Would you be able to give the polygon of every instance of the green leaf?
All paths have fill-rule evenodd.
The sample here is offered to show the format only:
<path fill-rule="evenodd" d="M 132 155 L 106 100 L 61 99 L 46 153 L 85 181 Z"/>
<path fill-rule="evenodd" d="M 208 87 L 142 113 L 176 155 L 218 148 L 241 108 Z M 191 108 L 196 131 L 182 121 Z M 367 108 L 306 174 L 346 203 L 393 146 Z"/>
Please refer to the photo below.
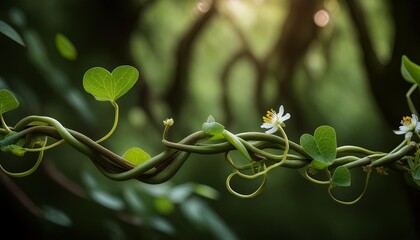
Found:
<path fill-rule="evenodd" d="M 74 45 L 73 44 L 67 37 L 60 33 L 57 33 L 55 37 L 55 41 L 56 47 L 61 56 L 69 60 L 75 60 L 77 57 L 77 51 Z"/>
<path fill-rule="evenodd" d="M 351 185 L 351 179 L 350 172 L 346 167 L 340 166 L 336 168 L 331 179 L 331 184 L 334 186 L 347 187 Z"/>
<path fill-rule="evenodd" d="M 411 61 L 407 56 L 403 55 L 402 57 L 401 68 L 401 73 L 404 79 L 409 82 L 414 83 L 420 84 L 420 66 Z"/>
<path fill-rule="evenodd" d="M 412 176 L 414 180 L 419 181 L 420 181 L 420 167 L 416 167 L 416 168 L 412 170 Z"/>
<path fill-rule="evenodd" d="M 208 135 L 213 136 L 209 139 L 214 140 L 224 139 L 223 132 L 225 131 L 225 127 L 222 124 L 215 122 L 214 118 L 210 115 L 205 123 L 203 123 L 202 128 L 202 130 L 205 135 Z"/>
<path fill-rule="evenodd" d="M 195 193 L 204 197 L 215 200 L 218 199 L 219 195 L 219 192 L 215 189 L 209 186 L 201 184 L 197 184 L 195 187 Z"/>
<path fill-rule="evenodd" d="M 168 197 L 162 196 L 154 199 L 154 205 L 156 209 L 159 213 L 164 214 L 166 215 L 171 213 L 175 210 L 175 206 L 174 205 Z"/>
<path fill-rule="evenodd" d="M 4 33 L 3 34 L 11 39 L 22 46 L 25 47 L 25 43 L 23 41 L 21 37 L 11 26 L 4 22 L 0 20 L 0 33 Z"/>
<path fill-rule="evenodd" d="M 223 133 L 223 135 L 229 143 L 230 143 L 239 151 L 249 160 L 252 161 L 252 159 L 248 152 L 246 148 L 242 143 L 237 136 L 230 132 L 226 130 Z"/>
<path fill-rule="evenodd" d="M 335 131 L 332 127 L 326 126 L 319 126 L 315 131 L 314 136 L 307 134 L 303 134 L 300 139 L 300 144 L 305 151 L 313 158 L 312 166 L 317 169 L 322 169 L 332 164 L 336 157 L 336 147 L 337 149 L 336 140 L 336 135 Z"/>
<path fill-rule="evenodd" d="M 68 215 L 62 211 L 54 207 L 50 206 L 44 206 L 42 207 L 43 213 L 43 217 L 51 222 L 61 226 L 68 227 L 69 227 L 72 225 L 72 221 Z"/>
<path fill-rule="evenodd" d="M 407 159 L 409 160 L 407 161 L 411 169 L 412 176 L 414 180 L 419 181 L 420 179 L 420 166 L 418 162 L 418 159 L 415 160 L 416 163 L 413 163 L 415 162 L 411 159 Z M 417 156 L 417 153 L 416 154 Z"/>
<path fill-rule="evenodd" d="M 115 68 L 111 73 L 105 69 L 101 67 L 94 67 L 90 69 L 84 74 L 83 79 L 83 86 L 86 91 L 94 96 L 96 100 L 101 101 L 109 101 L 113 102 L 115 101 L 126 93 L 133 87 L 137 80 L 139 76 L 138 70 L 131 66 L 125 65 Z"/>
<path fill-rule="evenodd" d="M 134 148 L 131 148 L 124 153 L 123 158 L 127 160 L 127 161 L 131 163 L 135 166 L 137 166 L 145 162 L 151 158 L 151 157 L 148 153 L 141 149 L 137 147 L 132 147 Z"/>
<path fill-rule="evenodd" d="M 19 105 L 19 103 L 15 97 L 10 91 L 6 89 L 2 89 L 1 91 L 0 89 L 0 114 L 16 109 Z"/>
<path fill-rule="evenodd" d="M 99 189 L 94 189 L 89 193 L 92 199 L 103 206 L 116 211 L 124 209 L 125 205 L 124 201 L 118 196 L 115 196 L 109 192 L 98 188 Z"/>
<path fill-rule="evenodd" d="M 26 152 L 26 150 L 22 149 L 22 147 L 18 145 L 12 144 L 13 145 L 9 145 L 11 153 L 17 156 L 24 156 L 24 155 Z"/>
<path fill-rule="evenodd" d="M 24 156 L 24 155 L 26 152 L 26 150 L 22 149 L 26 142 L 26 138 L 21 138 L 23 139 L 20 139 L 14 144 L 3 145 L 5 143 L 3 142 L 2 142 L 2 146 L 0 147 L 1 151 L 5 152 L 9 152 L 17 156 Z"/>

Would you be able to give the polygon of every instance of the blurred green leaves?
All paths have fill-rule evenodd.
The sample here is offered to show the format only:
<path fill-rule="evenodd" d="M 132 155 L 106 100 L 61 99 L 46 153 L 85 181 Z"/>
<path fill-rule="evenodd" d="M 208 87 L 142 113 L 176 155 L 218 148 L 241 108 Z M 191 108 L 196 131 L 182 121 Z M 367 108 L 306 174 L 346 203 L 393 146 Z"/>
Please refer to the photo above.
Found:
<path fill-rule="evenodd" d="M 60 33 L 57 33 L 55 37 L 55 41 L 56 47 L 59 53 L 65 58 L 72 61 L 77 59 L 77 51 L 75 47 L 71 41 L 64 35 Z"/>
<path fill-rule="evenodd" d="M 0 20 L 0 33 L 2 33 L 6 36 L 22 46 L 25 47 L 25 43 L 24 43 L 22 38 L 21 37 L 11 26 L 4 22 Z"/>
<path fill-rule="evenodd" d="M 56 224 L 62 226 L 68 227 L 72 225 L 72 221 L 68 215 L 62 211 L 52 206 L 44 206 L 43 209 L 43 217 L 51 222 Z"/>
<path fill-rule="evenodd" d="M 217 214 L 205 203 L 205 199 L 217 200 L 219 196 L 219 192 L 210 186 L 190 182 L 177 185 L 170 182 L 157 185 L 138 184 L 138 182 L 131 184 L 125 184 L 121 187 L 120 183 L 106 183 L 87 170 L 82 173 L 82 179 L 91 200 L 108 209 L 113 211 L 124 212 L 131 215 L 139 217 L 142 223 L 155 230 L 173 236 L 183 236 L 191 232 L 202 231 L 217 237 L 217 239 L 235 239 L 235 235 Z M 185 226 L 169 220 L 174 217 L 180 221 L 186 221 L 192 224 L 184 227 Z M 197 218 L 200 214 L 204 214 L 201 219 Z"/>

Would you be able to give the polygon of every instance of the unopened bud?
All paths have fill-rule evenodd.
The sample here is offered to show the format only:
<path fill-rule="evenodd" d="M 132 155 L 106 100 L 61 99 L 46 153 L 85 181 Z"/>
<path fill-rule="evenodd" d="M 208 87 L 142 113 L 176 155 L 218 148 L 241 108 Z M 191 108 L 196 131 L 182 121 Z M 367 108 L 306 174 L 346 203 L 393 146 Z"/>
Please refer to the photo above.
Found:
<path fill-rule="evenodd" d="M 164 120 L 163 123 L 164 125 L 169 127 L 173 125 L 174 124 L 174 120 L 171 118 Z"/>

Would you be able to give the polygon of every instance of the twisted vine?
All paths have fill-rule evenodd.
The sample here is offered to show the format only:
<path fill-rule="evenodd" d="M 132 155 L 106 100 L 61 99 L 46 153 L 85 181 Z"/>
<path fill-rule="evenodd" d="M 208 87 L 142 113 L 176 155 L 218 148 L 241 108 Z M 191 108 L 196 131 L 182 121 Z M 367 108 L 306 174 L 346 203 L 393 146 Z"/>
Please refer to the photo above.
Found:
<path fill-rule="evenodd" d="M 29 116 L 22 119 L 13 126 L 8 126 L 3 117 L 3 113 L 17 108 L 19 104 L 11 92 L 5 89 L 0 90 L 0 147 L 2 151 L 23 157 L 26 152 L 39 152 L 38 161 L 31 169 L 16 173 L 10 172 L 0 165 L 2 172 L 14 177 L 23 177 L 33 173 L 40 164 L 45 151 L 65 142 L 90 159 L 100 172 L 112 180 L 123 181 L 134 179 L 150 184 L 158 184 L 169 180 L 178 172 L 191 154 L 211 155 L 223 153 L 225 159 L 232 169 L 226 180 L 226 187 L 229 192 L 240 198 L 250 198 L 261 194 L 268 180 L 268 172 L 279 167 L 300 170 L 304 178 L 316 184 L 328 184 L 328 192 L 332 199 L 343 204 L 353 204 L 360 200 L 366 191 L 372 170 L 382 174 L 387 174 L 387 169 L 391 169 L 411 175 L 414 182 L 420 187 L 420 125 L 414 103 L 411 100 L 411 96 L 418 87 L 420 80 L 420 67 L 410 61 L 404 55 L 402 63 L 402 74 L 405 79 L 413 84 L 406 96 L 412 115 L 403 118 L 399 130 L 393 131 L 397 134 L 404 134 L 404 140 L 390 152 L 374 151 L 356 146 L 336 146 L 335 130 L 328 126 L 321 126 L 315 130 L 314 135 L 302 134 L 299 144 L 287 138 L 285 121 L 292 116 L 288 113 L 284 115 L 284 107 L 280 106 L 278 113 L 272 109 L 263 117 L 262 128 L 269 129 L 264 132 L 246 132 L 235 134 L 229 131 L 211 116 L 203 124 L 202 129 L 193 133 L 178 141 L 167 140 L 167 133 L 174 122 L 171 118 L 164 121 L 162 143 L 167 149 L 152 157 L 139 148 L 130 149 L 122 157 L 101 145 L 104 140 L 111 136 L 117 125 L 119 109 L 116 100 L 127 92 L 134 84 L 138 77 L 138 71 L 129 66 L 118 67 L 111 73 L 102 68 L 92 68 L 84 74 L 83 84 L 86 91 L 90 93 L 99 101 L 110 101 L 115 110 L 115 120 L 110 132 L 97 141 L 81 133 L 65 127 L 58 120 L 45 116 Z M 361 168 L 367 173 L 364 189 L 358 197 L 350 201 L 339 200 L 333 194 L 333 187 L 347 187 L 351 185 L 350 169 Z M 262 179 L 257 189 L 248 194 L 240 193 L 233 188 L 231 182 L 236 177 L 248 180 Z M 232 156 L 232 151 L 238 151 L 247 162 L 240 164 Z M 322 180 L 316 179 L 319 173 L 325 174 Z M 47 144 L 52 139 L 53 143 Z"/>

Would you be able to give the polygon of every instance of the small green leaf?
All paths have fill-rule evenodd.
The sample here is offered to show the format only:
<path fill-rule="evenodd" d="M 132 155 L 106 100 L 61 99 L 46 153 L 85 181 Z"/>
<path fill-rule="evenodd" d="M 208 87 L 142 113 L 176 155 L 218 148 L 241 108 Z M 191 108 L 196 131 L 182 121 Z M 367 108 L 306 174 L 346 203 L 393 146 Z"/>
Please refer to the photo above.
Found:
<path fill-rule="evenodd" d="M 401 73 L 404 79 L 409 82 L 414 83 L 420 84 L 420 66 L 411 61 L 407 56 L 403 55 L 402 57 L 401 68 Z"/>
<path fill-rule="evenodd" d="M 224 139 L 223 133 L 225 129 L 223 125 L 214 121 L 216 120 L 210 115 L 205 123 L 203 123 L 202 128 L 202 130 L 205 135 L 208 135 L 213 136 L 209 139 L 214 140 Z"/>
<path fill-rule="evenodd" d="M 242 143 L 237 136 L 227 130 L 225 130 L 224 132 L 223 130 L 223 135 L 229 143 L 230 143 L 239 151 L 249 160 L 252 161 L 252 159 L 248 152 L 246 148 Z"/>
<path fill-rule="evenodd" d="M 141 149 L 137 147 L 132 147 L 134 148 L 131 148 L 124 153 L 123 158 L 127 160 L 127 161 L 131 163 L 135 166 L 137 166 L 145 162 L 151 158 L 151 157 L 148 153 Z"/>
<path fill-rule="evenodd" d="M 331 184 L 334 186 L 347 187 L 351 185 L 351 179 L 350 172 L 346 167 L 340 166 L 336 168 L 331 179 Z"/>
<path fill-rule="evenodd" d="M 17 156 L 24 156 L 24 155 L 26 152 L 26 150 L 22 149 L 26 142 L 26 138 L 21 138 L 23 139 L 19 139 L 15 144 L 4 145 L 4 141 L 2 144 L 3 146 L 0 147 L 1 151 L 5 152 L 9 152 Z"/>
<path fill-rule="evenodd" d="M 10 91 L 6 89 L 2 89 L 1 91 L 0 89 L 0 114 L 16 109 L 19 105 L 19 103 L 15 97 Z"/>
<path fill-rule="evenodd" d="M 74 45 L 73 44 L 67 37 L 60 33 L 57 33 L 55 37 L 55 41 L 56 47 L 61 56 L 69 60 L 75 60 L 77 57 L 77 51 Z"/>
<path fill-rule="evenodd" d="M 11 153 L 17 156 L 24 156 L 24 155 L 26 152 L 27 151 L 21 148 L 23 147 L 14 144 L 13 145 L 9 145 L 10 147 L 10 149 Z"/>
<path fill-rule="evenodd" d="M 138 70 L 131 66 L 124 65 L 116 68 L 111 73 L 105 69 L 101 67 L 94 67 L 90 69 L 84 74 L 83 79 L 83 85 L 85 90 L 90 93 L 94 96 L 96 100 L 101 101 L 109 101 L 113 102 L 115 101 L 126 93 L 133 87 L 137 80 L 139 76 Z"/>
<path fill-rule="evenodd" d="M 411 169 L 412 176 L 414 180 L 419 181 L 420 179 L 420 164 L 418 163 L 418 159 L 414 160 L 412 159 L 408 159 L 408 161 L 407 161 Z M 417 152 L 416 155 L 418 154 Z"/>
<path fill-rule="evenodd" d="M 319 126 L 315 131 L 314 136 L 307 134 L 303 134 L 300 139 L 300 144 L 305 151 L 313 158 L 312 166 L 317 169 L 322 169 L 332 164 L 336 157 L 336 147 L 337 149 L 336 140 L 336 135 L 335 131 L 332 127 L 328 126 Z"/>
<path fill-rule="evenodd" d="M 419 181 L 420 181 L 420 167 L 418 167 L 412 170 L 412 176 L 414 180 Z"/>
<path fill-rule="evenodd" d="M 21 37 L 11 26 L 4 22 L 0 20 L 0 33 L 4 33 L 3 34 L 11 39 L 22 46 L 25 47 L 25 43 L 23 41 Z"/>

